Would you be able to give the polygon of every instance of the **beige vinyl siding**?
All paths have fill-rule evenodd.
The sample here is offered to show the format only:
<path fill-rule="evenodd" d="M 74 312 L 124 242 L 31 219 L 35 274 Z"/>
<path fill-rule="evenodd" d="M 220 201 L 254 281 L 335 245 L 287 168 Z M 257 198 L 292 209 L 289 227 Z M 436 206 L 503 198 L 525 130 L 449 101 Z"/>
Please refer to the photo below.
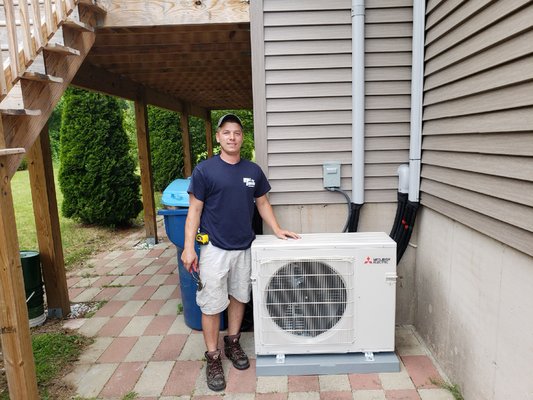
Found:
<path fill-rule="evenodd" d="M 533 1 L 514 0 L 505 2 L 429 1 L 427 10 L 422 161 L 421 204 L 433 209 L 527 254 L 533 255 L 533 26 Z"/>
<path fill-rule="evenodd" d="M 264 54 L 264 82 L 256 83 L 255 95 L 264 94 L 264 127 L 256 130 L 256 153 L 267 153 L 260 161 L 273 186 L 270 199 L 273 205 L 344 203 L 343 196 L 325 191 L 322 186 L 322 164 L 327 161 L 341 161 L 342 189 L 351 191 L 351 127 L 352 121 L 351 0 L 322 1 L 318 0 L 262 0 L 261 5 L 252 6 L 252 24 L 262 35 Z M 366 2 L 365 28 L 366 132 L 365 155 L 365 200 L 369 202 L 395 202 L 397 189 L 397 169 L 400 164 L 408 162 L 410 102 L 412 11 L 412 0 L 373 0 Z M 260 30 L 256 24 L 258 18 L 261 22 Z"/>

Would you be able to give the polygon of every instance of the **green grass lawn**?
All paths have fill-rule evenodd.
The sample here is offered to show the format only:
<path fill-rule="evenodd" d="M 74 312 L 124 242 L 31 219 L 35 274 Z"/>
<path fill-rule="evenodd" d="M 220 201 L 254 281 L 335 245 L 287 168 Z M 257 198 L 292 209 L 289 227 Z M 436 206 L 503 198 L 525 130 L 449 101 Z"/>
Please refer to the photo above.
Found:
<path fill-rule="evenodd" d="M 60 226 L 66 269 L 74 267 L 86 259 L 96 251 L 104 249 L 117 238 L 117 229 L 82 225 L 70 219 L 62 217 L 59 211 Z M 38 250 L 36 231 L 28 171 L 17 171 L 11 181 L 20 249 L 27 250 Z M 56 181 L 56 193 L 59 210 L 61 209 L 63 197 L 57 181 L 57 169 L 54 174 Z M 142 223 L 142 212 L 136 221 L 137 226 Z M 159 204 L 160 194 L 156 194 L 156 204 Z"/>

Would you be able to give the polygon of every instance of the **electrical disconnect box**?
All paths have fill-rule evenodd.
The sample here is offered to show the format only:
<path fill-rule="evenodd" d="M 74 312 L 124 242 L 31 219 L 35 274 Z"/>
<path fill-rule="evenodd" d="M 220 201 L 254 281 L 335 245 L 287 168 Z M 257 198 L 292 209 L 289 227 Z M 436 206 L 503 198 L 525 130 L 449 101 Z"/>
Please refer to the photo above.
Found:
<path fill-rule="evenodd" d="M 323 184 L 324 188 L 340 188 L 341 184 L 341 166 L 340 162 L 325 162 L 323 165 Z"/>

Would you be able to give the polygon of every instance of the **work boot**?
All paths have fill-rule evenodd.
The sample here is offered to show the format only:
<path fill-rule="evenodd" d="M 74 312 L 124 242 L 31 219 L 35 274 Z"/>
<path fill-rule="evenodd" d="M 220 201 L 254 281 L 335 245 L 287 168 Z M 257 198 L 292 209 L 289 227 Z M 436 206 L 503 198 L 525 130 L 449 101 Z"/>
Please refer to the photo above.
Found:
<path fill-rule="evenodd" d="M 218 349 L 216 352 L 205 352 L 205 355 L 207 362 L 206 370 L 207 384 L 210 389 L 214 391 L 220 391 L 226 388 L 226 384 L 223 369 L 220 356 L 222 355 Z"/>
<path fill-rule="evenodd" d="M 236 335 L 224 336 L 224 348 L 226 357 L 232 361 L 234 367 L 240 370 L 248 369 L 250 365 L 249 360 L 246 354 L 242 349 L 239 342 L 240 334 Z"/>

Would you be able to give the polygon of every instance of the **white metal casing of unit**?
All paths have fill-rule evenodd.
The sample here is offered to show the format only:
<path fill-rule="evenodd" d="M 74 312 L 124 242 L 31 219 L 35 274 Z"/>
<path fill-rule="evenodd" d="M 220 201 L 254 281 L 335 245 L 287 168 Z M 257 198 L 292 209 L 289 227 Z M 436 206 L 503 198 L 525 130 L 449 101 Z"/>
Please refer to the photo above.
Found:
<path fill-rule="evenodd" d="M 253 293 L 255 350 L 258 355 L 287 354 L 310 354 L 394 351 L 396 278 L 396 243 L 384 232 L 362 232 L 358 233 L 336 233 L 302 234 L 300 239 L 281 240 L 272 235 L 259 235 L 252 245 L 252 285 Z"/>

